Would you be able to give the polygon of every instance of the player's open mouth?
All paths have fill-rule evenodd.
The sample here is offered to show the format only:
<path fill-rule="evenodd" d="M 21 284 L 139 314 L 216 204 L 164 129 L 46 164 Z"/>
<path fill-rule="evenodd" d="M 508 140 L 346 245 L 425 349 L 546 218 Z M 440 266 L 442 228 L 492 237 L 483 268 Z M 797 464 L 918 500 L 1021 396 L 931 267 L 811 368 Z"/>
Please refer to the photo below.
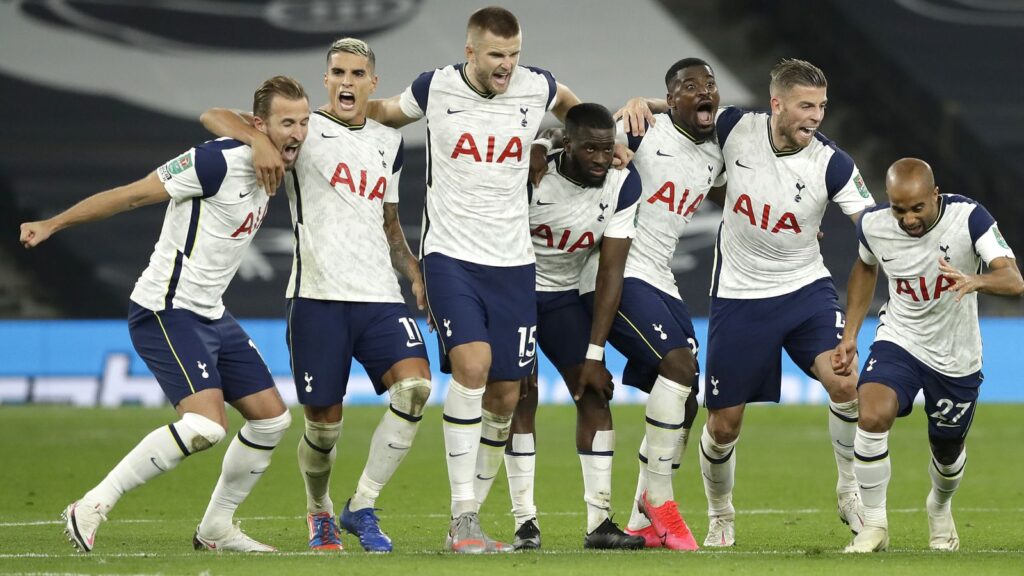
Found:
<path fill-rule="evenodd" d="M 282 151 L 282 158 L 287 162 L 292 162 L 296 159 L 300 144 L 296 143 L 297 144 L 293 144 L 285 146 Z"/>
<path fill-rule="evenodd" d="M 816 131 L 816 128 L 808 127 L 802 127 L 798 129 L 799 133 L 807 137 L 813 136 Z"/>
<path fill-rule="evenodd" d="M 700 103 L 697 107 L 697 111 L 696 118 L 698 127 L 703 128 L 708 128 L 712 126 L 714 122 L 714 106 L 712 100 L 707 100 Z"/>
<path fill-rule="evenodd" d="M 509 79 L 511 75 L 509 72 L 500 72 L 496 71 L 496 72 L 492 74 L 492 81 L 495 87 L 503 87 L 507 86 Z"/>
<path fill-rule="evenodd" d="M 354 110 L 356 100 L 354 94 L 350 92 L 344 91 L 339 94 L 338 100 L 340 109 L 348 111 L 350 110 Z"/>

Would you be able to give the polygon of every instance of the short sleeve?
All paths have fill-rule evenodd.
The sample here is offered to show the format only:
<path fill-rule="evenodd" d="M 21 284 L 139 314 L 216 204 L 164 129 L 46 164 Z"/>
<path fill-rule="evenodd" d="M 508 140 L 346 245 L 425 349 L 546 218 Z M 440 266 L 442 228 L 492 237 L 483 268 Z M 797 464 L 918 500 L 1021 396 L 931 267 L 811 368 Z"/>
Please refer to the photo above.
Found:
<path fill-rule="evenodd" d="M 632 238 L 636 236 L 636 216 L 642 189 L 642 183 L 637 171 L 631 164 L 627 169 L 630 173 L 626 176 L 620 189 L 615 213 L 613 214 L 603 236 L 614 238 Z"/>
<path fill-rule="evenodd" d="M 408 117 L 414 119 L 419 119 L 424 116 L 427 108 L 430 84 L 431 84 L 435 71 L 421 73 L 406 90 L 401 95 L 399 101 L 400 107 L 403 113 Z"/>
<path fill-rule="evenodd" d="M 174 200 L 179 201 L 197 197 L 208 198 L 216 194 L 223 182 L 228 168 L 220 147 L 212 147 L 201 145 L 190 150 L 157 168 L 157 174 L 167 192 Z"/>
<path fill-rule="evenodd" d="M 987 265 L 999 257 L 1015 258 L 1014 253 L 999 230 L 998 225 L 989 212 L 981 204 L 976 204 L 968 219 L 968 225 L 972 241 L 976 252 Z"/>
<path fill-rule="evenodd" d="M 852 159 L 841 150 L 837 150 L 833 155 L 826 170 L 826 187 L 829 199 L 839 205 L 844 214 L 851 215 L 865 210 L 875 205 L 874 201 Z"/>
<path fill-rule="evenodd" d="M 865 215 L 858 220 L 856 227 L 858 243 L 859 258 L 866 264 L 873 266 L 878 264 L 878 261 L 871 248 L 865 235 L 863 227 L 866 219 Z"/>

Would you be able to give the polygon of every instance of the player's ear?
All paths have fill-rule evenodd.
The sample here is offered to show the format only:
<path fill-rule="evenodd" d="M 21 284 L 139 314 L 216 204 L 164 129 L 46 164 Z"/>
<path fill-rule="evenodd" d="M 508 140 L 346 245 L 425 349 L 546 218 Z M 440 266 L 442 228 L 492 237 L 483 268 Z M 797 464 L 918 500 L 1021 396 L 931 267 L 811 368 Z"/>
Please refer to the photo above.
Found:
<path fill-rule="evenodd" d="M 267 125 L 266 121 L 262 118 L 258 116 L 253 116 L 253 127 L 265 134 L 267 133 Z"/>
<path fill-rule="evenodd" d="M 378 82 L 379 78 L 377 75 L 373 75 L 372 78 L 371 83 L 370 94 L 373 94 L 375 92 Z"/>

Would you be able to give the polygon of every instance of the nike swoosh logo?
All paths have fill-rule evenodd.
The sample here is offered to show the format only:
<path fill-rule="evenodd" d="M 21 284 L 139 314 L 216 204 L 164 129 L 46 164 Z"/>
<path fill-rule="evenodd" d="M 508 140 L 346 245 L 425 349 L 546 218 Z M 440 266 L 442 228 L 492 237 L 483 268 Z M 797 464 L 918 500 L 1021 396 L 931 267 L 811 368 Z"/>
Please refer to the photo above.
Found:
<path fill-rule="evenodd" d="M 467 111 L 465 109 L 461 110 L 453 110 L 450 108 L 447 109 L 447 114 L 451 115 L 452 114 L 456 114 Z"/>
<path fill-rule="evenodd" d="M 485 481 L 491 480 L 495 478 L 495 476 L 488 477 L 484 477 L 477 473 L 476 478 L 480 480 Z"/>
<path fill-rule="evenodd" d="M 157 464 L 155 457 L 151 457 L 150 459 L 152 464 L 159 470 L 162 472 L 166 472 L 166 469 L 162 468 L 159 464 Z"/>
<path fill-rule="evenodd" d="M 671 457 L 660 457 L 659 456 L 658 461 L 663 462 L 665 462 L 673 460 L 673 458 Z"/>
<path fill-rule="evenodd" d="M 841 442 L 837 440 L 836 442 L 841 446 L 847 448 L 854 448 L 854 445 L 848 445 Z"/>
<path fill-rule="evenodd" d="M 262 475 L 266 470 L 266 468 L 259 470 L 252 470 L 251 469 L 250 474 L 255 475 Z"/>
<path fill-rule="evenodd" d="M 735 165 L 742 168 L 753 170 L 753 168 L 749 166 L 747 166 L 743 164 L 737 159 L 735 162 Z"/>
<path fill-rule="evenodd" d="M 725 481 L 716 481 L 712 479 L 706 474 L 702 473 L 703 477 L 710 482 L 714 484 L 720 484 L 724 482 Z"/>
<path fill-rule="evenodd" d="M 673 157 L 675 156 L 663 153 L 659 148 L 656 152 L 656 155 L 664 157 Z"/>
<path fill-rule="evenodd" d="M 873 485 L 865 485 L 861 484 L 860 487 L 863 490 L 871 490 L 877 488 L 883 484 L 881 483 L 877 483 Z"/>
<path fill-rule="evenodd" d="M 339 137 L 339 134 L 336 134 L 332 135 L 322 132 L 322 137 L 326 139 L 330 139 Z"/>
<path fill-rule="evenodd" d="M 555 204 L 557 203 L 551 202 L 543 202 L 538 200 L 537 203 L 538 206 L 546 206 Z"/>
<path fill-rule="evenodd" d="M 951 428 L 958 428 L 961 426 L 958 424 L 949 424 L 939 421 L 941 422 L 936 422 L 936 426 L 940 427 Z"/>
<path fill-rule="evenodd" d="M 406 348 L 410 348 L 423 345 L 423 342 L 406 342 Z"/>
<path fill-rule="evenodd" d="M 241 193 L 239 194 L 239 198 L 244 198 L 250 195 L 255 191 L 251 190 L 245 193 Z"/>
<path fill-rule="evenodd" d="M 396 446 L 389 442 L 388 445 L 389 448 L 397 450 L 407 450 L 410 448 L 408 447 Z"/>
<path fill-rule="evenodd" d="M 887 258 L 883 257 L 881 258 L 882 262 L 889 262 L 899 257 L 897 257 Z"/>
<path fill-rule="evenodd" d="M 526 360 L 525 361 L 521 359 L 519 361 L 519 367 L 525 367 L 532 363 L 535 360 L 532 358 L 530 358 Z"/>
<path fill-rule="evenodd" d="M 470 452 L 466 451 L 468 452 L 457 453 L 453 453 L 449 452 L 448 456 L 453 458 L 462 456 L 467 454 Z"/>
<path fill-rule="evenodd" d="M 305 472 L 306 476 L 312 479 L 317 479 L 325 477 L 330 475 L 331 471 L 330 470 L 320 473 L 315 473 Z"/>

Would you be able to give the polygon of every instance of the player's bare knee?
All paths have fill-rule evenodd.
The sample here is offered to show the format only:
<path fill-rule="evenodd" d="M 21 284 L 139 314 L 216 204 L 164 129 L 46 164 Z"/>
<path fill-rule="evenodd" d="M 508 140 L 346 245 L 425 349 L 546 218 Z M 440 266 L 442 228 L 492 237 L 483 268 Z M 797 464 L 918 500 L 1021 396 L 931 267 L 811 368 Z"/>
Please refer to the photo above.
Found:
<path fill-rule="evenodd" d="M 424 378 L 416 377 L 414 378 L 407 378 L 393 384 L 389 390 L 391 409 L 399 415 L 412 420 L 418 420 L 422 418 L 423 411 L 431 392 L 431 381 Z"/>
<path fill-rule="evenodd" d="M 226 428 L 219 423 L 197 413 L 187 412 L 182 415 L 181 420 L 172 426 L 177 440 L 183 444 L 190 454 L 208 449 L 224 439 L 227 433 Z"/>
<path fill-rule="evenodd" d="M 889 415 L 865 406 L 862 403 L 858 419 L 858 427 L 867 432 L 876 433 L 880 433 L 889 431 L 893 424 L 894 418 Z"/>
<path fill-rule="evenodd" d="M 686 386 L 692 386 L 696 376 L 696 361 L 691 351 L 686 348 L 677 348 L 672 350 L 664 356 L 659 364 L 659 374 L 673 381 Z"/>
<path fill-rule="evenodd" d="M 687 399 L 684 408 L 684 419 L 683 426 L 686 430 L 691 428 L 698 412 L 699 406 L 696 396 L 696 394 L 691 393 Z"/>
<path fill-rule="evenodd" d="M 831 401 L 835 403 L 842 403 L 851 401 L 857 399 L 857 376 L 853 374 L 845 376 L 839 376 L 834 374 L 830 374 L 822 378 L 821 382 L 829 395 Z"/>
<path fill-rule="evenodd" d="M 936 461 L 940 464 L 946 466 L 950 466 L 956 462 L 964 448 L 964 442 L 960 439 L 954 439 L 930 437 L 931 452 Z"/>
<path fill-rule="evenodd" d="M 452 371 L 452 375 L 459 383 L 468 388 L 475 389 L 486 385 L 489 376 L 490 364 L 486 359 L 478 359 L 474 357 L 462 356 L 457 363 L 453 360 Z"/>
<path fill-rule="evenodd" d="M 740 422 L 724 416 L 711 414 L 708 419 L 707 424 L 708 431 L 714 441 L 718 444 L 728 444 L 737 440 L 740 432 Z"/>

